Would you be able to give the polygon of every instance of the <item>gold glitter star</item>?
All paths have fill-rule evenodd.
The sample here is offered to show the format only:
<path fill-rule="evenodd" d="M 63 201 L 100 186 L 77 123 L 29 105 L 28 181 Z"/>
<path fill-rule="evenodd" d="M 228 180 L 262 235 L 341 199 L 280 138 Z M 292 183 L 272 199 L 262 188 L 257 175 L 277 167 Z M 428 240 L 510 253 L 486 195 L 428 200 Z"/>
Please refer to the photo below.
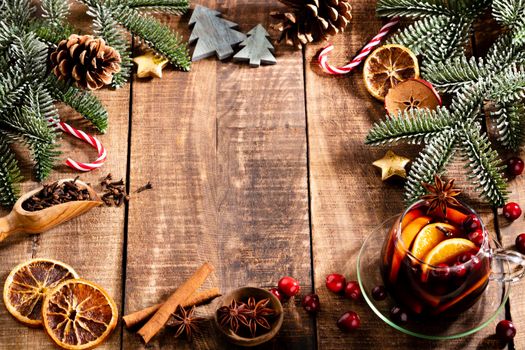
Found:
<path fill-rule="evenodd" d="M 397 155 L 393 152 L 388 150 L 384 157 L 372 163 L 375 166 L 381 169 L 382 173 L 382 180 L 384 181 L 394 176 L 398 176 L 405 179 L 407 178 L 407 175 L 405 167 L 410 161 L 410 159 Z"/>
<path fill-rule="evenodd" d="M 137 77 L 140 78 L 151 77 L 155 77 L 162 78 L 162 70 L 167 64 L 170 61 L 164 57 L 155 54 L 155 53 L 150 51 L 140 56 L 133 58 L 133 62 L 137 63 Z"/>

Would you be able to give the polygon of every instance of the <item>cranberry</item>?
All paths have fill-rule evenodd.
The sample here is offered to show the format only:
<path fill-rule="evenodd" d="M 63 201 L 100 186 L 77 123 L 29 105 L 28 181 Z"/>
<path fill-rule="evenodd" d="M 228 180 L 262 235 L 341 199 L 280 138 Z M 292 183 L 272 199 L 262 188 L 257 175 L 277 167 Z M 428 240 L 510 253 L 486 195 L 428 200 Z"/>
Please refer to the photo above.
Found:
<path fill-rule="evenodd" d="M 269 291 L 281 302 L 283 302 L 285 298 L 278 288 L 271 288 Z"/>
<path fill-rule="evenodd" d="M 305 310 L 309 313 L 316 313 L 321 310 L 320 309 L 320 303 L 319 298 L 317 294 L 311 294 L 304 296 L 302 300 L 302 305 Z"/>
<path fill-rule="evenodd" d="M 387 294 L 386 290 L 384 286 L 380 285 L 373 288 L 371 293 L 373 298 L 378 301 L 381 301 L 387 298 Z"/>
<path fill-rule="evenodd" d="M 345 288 L 346 284 L 346 280 L 344 276 L 340 274 L 329 274 L 326 278 L 326 286 L 328 289 L 334 293 L 341 293 Z"/>
<path fill-rule="evenodd" d="M 513 221 L 517 219 L 521 216 L 522 212 L 521 208 L 520 207 L 517 203 L 513 202 L 508 202 L 503 208 L 503 216 L 509 220 Z"/>
<path fill-rule="evenodd" d="M 521 175 L 524 169 L 524 162 L 521 158 L 517 157 L 513 157 L 507 160 L 507 169 L 508 173 L 512 176 L 516 176 Z"/>
<path fill-rule="evenodd" d="M 502 320 L 497 324 L 496 331 L 497 336 L 503 341 L 508 342 L 509 342 L 515 337 L 516 333 L 516 329 L 513 324 L 512 321 L 506 320 Z"/>
<path fill-rule="evenodd" d="M 278 285 L 279 290 L 287 296 L 292 297 L 298 294 L 300 290 L 300 286 L 297 280 L 291 277 L 287 276 L 285 276 L 279 280 Z"/>
<path fill-rule="evenodd" d="M 395 306 L 391 309 L 390 314 L 390 316 L 393 321 L 399 324 L 404 324 L 408 322 L 408 315 L 404 310 L 397 306 Z"/>
<path fill-rule="evenodd" d="M 360 318 L 358 314 L 356 312 L 352 311 L 347 311 L 349 312 L 346 312 L 341 316 L 337 322 L 337 325 L 341 330 L 346 331 L 351 331 L 359 328 L 360 326 Z"/>
<path fill-rule="evenodd" d="M 482 230 L 480 229 L 478 229 L 478 230 L 470 232 L 468 235 L 468 239 L 478 246 L 481 246 L 484 240 L 484 234 Z"/>
<path fill-rule="evenodd" d="M 474 255 L 473 253 L 467 252 L 468 253 L 461 254 L 457 259 L 457 261 L 461 263 L 465 263 L 469 261 Z"/>
<path fill-rule="evenodd" d="M 361 291 L 359 285 L 357 281 L 349 281 L 346 286 L 345 289 L 345 297 L 349 299 L 356 300 L 360 299 L 361 297 Z"/>
<path fill-rule="evenodd" d="M 481 229 L 481 223 L 479 219 L 476 215 L 472 214 L 471 214 L 467 216 L 468 217 L 464 220 L 463 225 L 464 229 L 468 232 L 474 231 L 480 229 Z"/>
<path fill-rule="evenodd" d="M 437 265 L 436 268 L 431 271 L 431 273 L 434 277 L 438 279 L 445 280 L 450 276 L 450 269 L 448 265 L 444 263 L 441 263 Z"/>
<path fill-rule="evenodd" d="M 472 253 L 469 252 L 462 254 L 458 257 L 457 261 L 462 264 L 469 263 L 472 269 L 479 269 L 481 266 L 481 260 L 475 255 Z"/>
<path fill-rule="evenodd" d="M 467 272 L 467 269 L 464 264 L 458 261 L 457 261 L 452 269 L 453 272 L 456 277 L 461 278 L 465 276 Z"/>
<path fill-rule="evenodd" d="M 520 253 L 525 254 L 525 233 L 521 233 L 516 237 L 515 244 L 517 249 Z"/>

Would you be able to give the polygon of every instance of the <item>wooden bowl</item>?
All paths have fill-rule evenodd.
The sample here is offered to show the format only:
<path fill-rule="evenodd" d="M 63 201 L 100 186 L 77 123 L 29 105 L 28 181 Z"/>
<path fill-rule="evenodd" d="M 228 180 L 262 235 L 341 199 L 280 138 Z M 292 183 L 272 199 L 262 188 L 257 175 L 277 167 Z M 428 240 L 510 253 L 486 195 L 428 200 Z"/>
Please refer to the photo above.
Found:
<path fill-rule="evenodd" d="M 247 347 L 257 346 L 270 340 L 278 333 L 282 325 L 284 317 L 283 308 L 281 302 L 270 292 L 264 289 L 252 287 L 243 287 L 230 292 L 223 296 L 218 302 L 214 317 L 217 328 L 224 334 L 228 341 L 236 345 Z M 271 330 L 254 338 L 248 338 L 237 335 L 233 331 L 225 329 L 219 325 L 217 313 L 218 309 L 223 306 L 229 306 L 233 299 L 246 302 L 250 296 L 254 297 L 258 300 L 269 298 L 270 300 L 268 307 L 272 309 L 276 312 L 276 317 L 271 324 Z"/>

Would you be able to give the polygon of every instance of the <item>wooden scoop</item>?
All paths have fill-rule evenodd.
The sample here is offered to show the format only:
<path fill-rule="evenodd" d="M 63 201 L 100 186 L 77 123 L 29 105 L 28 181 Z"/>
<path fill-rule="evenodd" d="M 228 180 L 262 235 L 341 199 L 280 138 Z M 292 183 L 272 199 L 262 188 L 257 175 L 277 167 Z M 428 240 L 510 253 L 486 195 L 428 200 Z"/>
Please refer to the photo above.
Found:
<path fill-rule="evenodd" d="M 103 203 L 98 195 L 92 188 L 82 181 L 76 180 L 78 187 L 82 189 L 87 189 L 92 200 L 73 201 L 55 205 L 45 209 L 31 212 L 23 209 L 22 204 L 28 199 L 43 189 L 42 187 L 29 192 L 20 197 L 14 206 L 10 214 L 0 219 L 0 242 L 4 240 L 11 235 L 17 233 L 28 233 L 32 234 L 44 232 L 60 224 L 86 212 L 94 207 L 102 205 Z M 73 181 L 73 179 L 65 179 L 57 182 L 60 184 L 67 181 Z"/>

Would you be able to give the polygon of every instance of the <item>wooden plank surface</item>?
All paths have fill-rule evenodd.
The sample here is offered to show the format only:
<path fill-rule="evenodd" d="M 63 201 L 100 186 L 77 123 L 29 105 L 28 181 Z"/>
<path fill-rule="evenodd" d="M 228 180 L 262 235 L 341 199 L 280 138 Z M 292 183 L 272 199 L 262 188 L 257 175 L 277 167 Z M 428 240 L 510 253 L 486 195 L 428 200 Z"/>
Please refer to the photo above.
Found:
<path fill-rule="evenodd" d="M 302 52 L 283 50 L 278 55 L 279 65 L 251 70 L 247 65 L 224 62 L 211 58 L 194 63 L 190 73 L 167 71 L 162 80 L 138 81 L 133 85 L 132 139 L 130 184 L 133 189 L 148 181 L 153 182 L 154 190 L 143 193 L 130 203 L 129 214 L 125 311 L 133 311 L 157 302 L 171 293 L 202 262 L 209 261 L 218 269 L 208 284 L 219 286 L 223 292 L 247 285 L 267 287 L 275 285 L 281 275 L 292 275 L 300 280 L 305 291 L 311 289 L 304 96 Z M 313 321 L 294 305 L 287 310 L 284 328 L 279 337 L 264 348 L 313 349 Z M 240 24 L 241 31 L 247 31 L 258 23 L 268 24 L 270 10 L 274 5 L 264 1 L 227 1 L 217 4 L 202 1 L 197 3 L 222 11 L 224 18 Z M 208 334 L 196 339 L 192 347 L 200 349 L 231 349 L 231 345 Z M 155 339 L 153 346 L 165 348 L 185 348 L 185 342 L 173 341 L 173 334 L 164 334 Z M 125 330 L 123 349 L 143 348 L 137 336 Z M 178 22 L 173 18 L 170 23 L 188 36 L 187 17 Z M 205 316 L 213 316 L 213 306 L 198 311 Z"/>
<path fill-rule="evenodd" d="M 316 56 L 322 45 L 312 45 L 306 49 L 306 82 L 311 198 L 312 242 L 315 288 L 321 299 L 324 308 L 318 318 L 317 329 L 320 349 L 366 349 L 371 348 L 394 349 L 424 348 L 433 349 L 461 349 L 466 348 L 493 349 L 497 343 L 490 336 L 493 332 L 494 323 L 475 335 L 457 340 L 442 342 L 424 341 L 395 331 L 378 318 L 364 302 L 351 302 L 329 293 L 323 283 L 328 273 L 342 273 L 352 280 L 356 280 L 356 259 L 364 238 L 374 230 L 383 220 L 400 212 L 403 208 L 401 185 L 382 183 L 377 170 L 370 164 L 373 160 L 381 158 L 387 149 L 394 148 L 397 153 L 412 158 L 416 155 L 414 147 L 389 147 L 375 148 L 364 145 L 364 139 L 372 124 L 385 116 L 383 104 L 371 97 L 363 84 L 361 69 L 345 77 L 336 78 L 322 74 L 316 64 Z M 381 27 L 381 22 L 376 18 L 370 0 L 352 1 L 353 17 L 350 33 L 333 38 L 336 49 L 331 58 L 334 63 L 344 63 L 358 51 Z M 361 329 L 349 335 L 340 332 L 336 326 L 337 318 L 346 310 L 355 310 L 361 317 Z M 490 209 L 477 207 L 488 220 L 492 217 Z M 453 169 L 451 177 L 458 173 Z"/>

